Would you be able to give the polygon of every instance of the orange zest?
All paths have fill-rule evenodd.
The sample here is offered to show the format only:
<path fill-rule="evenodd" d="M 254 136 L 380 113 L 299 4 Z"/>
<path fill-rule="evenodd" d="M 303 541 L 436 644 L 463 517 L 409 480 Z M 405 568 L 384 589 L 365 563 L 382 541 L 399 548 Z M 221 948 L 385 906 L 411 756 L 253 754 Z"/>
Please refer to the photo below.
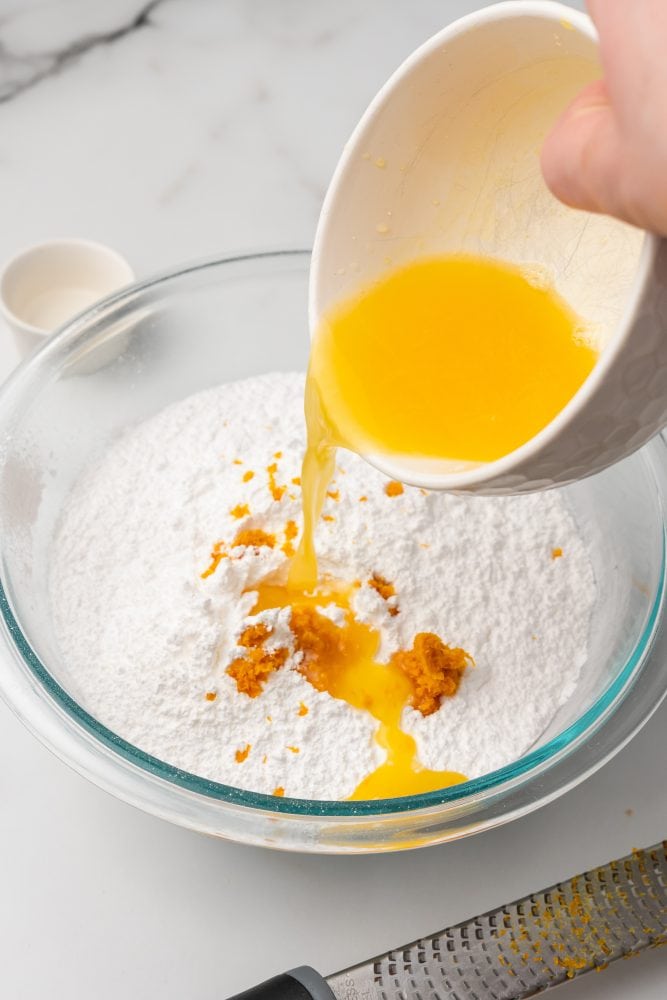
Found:
<path fill-rule="evenodd" d="M 373 589 L 386 601 L 391 597 L 395 596 L 396 592 L 394 585 L 389 581 L 379 574 L 374 572 L 372 576 L 368 581 L 368 585 Z"/>
<path fill-rule="evenodd" d="M 275 535 L 266 532 L 262 529 L 256 528 L 241 529 L 236 535 L 232 543 L 232 547 L 237 547 L 244 546 L 257 548 L 262 547 L 274 548 L 276 543 Z"/>
<path fill-rule="evenodd" d="M 245 629 L 238 641 L 238 645 L 246 649 L 245 655 L 235 658 L 225 672 L 235 680 L 238 692 L 253 698 L 260 694 L 268 677 L 285 664 L 289 651 L 285 648 L 278 648 L 274 650 L 266 650 L 263 646 L 272 633 L 264 624 L 256 624 Z"/>
<path fill-rule="evenodd" d="M 204 580 L 215 572 L 222 559 L 227 558 L 228 554 L 223 549 L 224 542 L 219 541 L 214 544 L 210 556 L 211 561 L 208 567 L 199 575 Z"/>
<path fill-rule="evenodd" d="M 298 528 L 296 522 L 293 520 L 288 520 L 284 528 L 285 541 L 281 548 L 284 554 L 290 559 L 295 554 L 295 550 L 292 543 L 298 534 Z"/>
<path fill-rule="evenodd" d="M 274 461 L 267 467 L 267 471 L 269 478 L 269 488 L 274 501 L 279 502 L 282 498 L 287 488 L 285 485 L 277 485 L 276 479 L 277 465 Z M 275 456 L 280 456 L 281 452 L 277 452 Z"/>
<path fill-rule="evenodd" d="M 442 698 L 451 697 L 457 693 L 465 668 L 472 663 L 471 657 L 462 648 L 452 648 L 444 644 L 440 638 L 432 633 L 419 633 L 414 640 L 412 650 L 395 652 L 392 656 L 390 662 L 401 670 L 409 679 L 413 688 L 409 703 L 424 716 L 430 715 L 440 708 Z"/>

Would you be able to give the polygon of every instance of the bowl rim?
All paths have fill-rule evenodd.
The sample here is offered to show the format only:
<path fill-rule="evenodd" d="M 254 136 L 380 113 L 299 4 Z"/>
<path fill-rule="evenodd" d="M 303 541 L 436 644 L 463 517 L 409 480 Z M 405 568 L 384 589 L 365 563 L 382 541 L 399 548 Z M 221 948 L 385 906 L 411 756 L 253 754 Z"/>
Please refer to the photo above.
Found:
<path fill-rule="evenodd" d="M 662 549 L 659 583 L 643 629 L 621 670 L 587 710 L 553 739 L 505 766 L 461 784 L 411 796 L 369 800 L 332 800 L 281 798 L 206 779 L 158 759 L 118 736 L 92 716 L 58 683 L 38 657 L 14 614 L 0 568 L 0 628 L 22 676 L 0 669 L 0 695 L 24 723 L 61 758 L 84 774 L 88 773 L 80 760 L 81 754 L 74 754 L 50 733 L 50 740 L 30 723 L 26 697 L 38 694 L 62 720 L 63 713 L 76 729 L 113 754 L 117 763 L 163 782 L 169 787 L 203 796 L 208 802 L 303 819 L 315 818 L 340 820 L 369 817 L 412 815 L 442 807 L 476 801 L 481 804 L 528 783 L 582 749 L 586 761 L 570 783 L 543 789 L 533 808 L 567 790 L 617 752 L 646 721 L 667 694 L 667 683 L 651 694 L 647 709 L 617 741 L 587 754 L 591 746 L 583 746 L 607 724 L 643 674 L 661 622 L 661 612 L 665 596 L 667 537 L 663 516 Z M 278 258 L 309 259 L 310 250 L 289 249 L 242 253 L 211 258 L 166 271 L 110 295 L 68 322 L 14 372 L 0 389 L 0 422 L 7 405 L 51 359 L 76 344 L 79 336 L 108 310 L 130 301 L 141 293 L 194 272 L 240 262 L 272 261 Z M 659 446 L 664 451 L 667 470 L 667 443 L 661 437 L 646 445 L 644 459 L 653 478 L 657 479 L 651 452 Z"/>

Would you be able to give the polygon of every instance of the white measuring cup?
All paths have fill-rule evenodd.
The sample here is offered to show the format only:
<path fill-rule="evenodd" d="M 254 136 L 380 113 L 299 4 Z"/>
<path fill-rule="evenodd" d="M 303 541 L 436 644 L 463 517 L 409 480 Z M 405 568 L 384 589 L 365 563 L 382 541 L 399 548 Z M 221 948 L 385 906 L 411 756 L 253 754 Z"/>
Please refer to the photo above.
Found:
<path fill-rule="evenodd" d="M 61 325 L 100 299 L 135 280 L 132 269 L 122 256 L 105 245 L 85 239 L 69 238 L 51 240 L 25 248 L 8 261 L 0 276 L 0 313 L 14 334 L 16 344 L 21 357 L 27 356 Z"/>
<path fill-rule="evenodd" d="M 523 446 L 493 462 L 466 465 L 376 454 L 363 456 L 388 476 L 426 488 L 493 494 L 530 491 L 563 484 L 597 472 L 635 450 L 667 424 L 667 242 L 609 218 L 570 209 L 553 198 L 542 178 L 539 161 L 542 142 L 559 113 L 585 84 L 601 76 L 594 25 L 586 15 L 549 0 L 513 0 L 484 8 L 448 26 L 410 55 L 374 98 L 344 149 L 324 201 L 314 244 L 309 301 L 311 335 L 315 335 L 323 313 L 403 263 L 436 254 L 469 253 L 541 268 L 549 276 L 558 292 L 595 332 L 601 357 L 585 383 L 555 419 Z"/>

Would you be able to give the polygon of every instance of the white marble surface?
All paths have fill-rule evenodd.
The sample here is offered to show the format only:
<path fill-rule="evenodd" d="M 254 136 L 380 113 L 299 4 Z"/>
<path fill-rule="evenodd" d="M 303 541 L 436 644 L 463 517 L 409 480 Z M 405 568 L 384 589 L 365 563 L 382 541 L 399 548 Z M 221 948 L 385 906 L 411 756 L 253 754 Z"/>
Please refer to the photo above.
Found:
<path fill-rule="evenodd" d="M 0 260 L 30 241 L 67 234 L 107 241 L 127 256 L 139 275 L 199 256 L 258 246 L 310 245 L 320 202 L 338 150 L 375 89 L 404 55 L 444 23 L 478 4 L 473 0 L 200 0 L 0 0 Z M 214 1000 L 302 961 L 327 972 L 667 836 L 666 707 L 661 708 L 637 739 L 600 773 L 556 803 L 509 827 L 450 846 L 392 857 L 328 858 L 284 856 L 209 840 L 169 826 L 108 797 L 50 757 L 4 708 L 0 708 L 0 984 L 2 1000 L 153 1000 Z M 667 952 L 662 949 L 565 988 L 570 1000 L 663 1000 L 667 992 Z M 0 376 L 10 371 L 16 359 L 6 331 L 0 329 Z"/>

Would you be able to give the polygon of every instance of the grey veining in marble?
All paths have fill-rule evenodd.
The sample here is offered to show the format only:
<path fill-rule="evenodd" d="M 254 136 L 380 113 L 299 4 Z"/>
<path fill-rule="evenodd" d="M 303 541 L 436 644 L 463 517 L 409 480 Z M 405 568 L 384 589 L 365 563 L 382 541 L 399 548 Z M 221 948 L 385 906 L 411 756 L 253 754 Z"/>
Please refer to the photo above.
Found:
<path fill-rule="evenodd" d="M 54 48 L 34 52 L 24 51 L 14 52 L 9 45 L 3 43 L 0 47 L 0 66 L 2 73 L 0 80 L 0 104 L 8 101 L 49 77 L 60 72 L 88 52 L 99 46 L 112 44 L 123 39 L 132 32 L 150 26 L 150 16 L 161 0 L 150 0 L 134 12 L 129 10 L 125 21 L 120 21 L 117 27 L 103 28 L 82 33 L 80 23 L 73 23 L 76 34 L 69 43 L 61 44 Z M 12 18 L 3 19 L 4 26 L 8 26 L 11 34 Z"/>

